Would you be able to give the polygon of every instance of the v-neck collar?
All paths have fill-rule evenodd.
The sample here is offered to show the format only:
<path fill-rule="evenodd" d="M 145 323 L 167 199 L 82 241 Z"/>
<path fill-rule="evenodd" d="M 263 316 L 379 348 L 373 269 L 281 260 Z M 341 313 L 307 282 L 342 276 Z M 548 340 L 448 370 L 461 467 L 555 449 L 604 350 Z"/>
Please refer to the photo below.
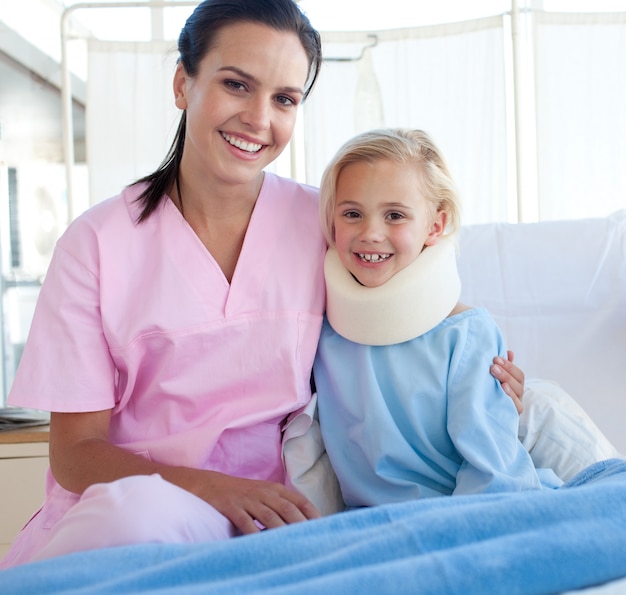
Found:
<path fill-rule="evenodd" d="M 214 257 L 206 247 L 169 197 L 166 200 L 162 214 L 166 231 L 170 238 L 172 257 L 176 260 L 203 302 L 219 300 L 225 315 L 249 310 L 253 302 L 258 302 L 258 292 L 262 290 L 268 274 L 271 260 L 270 255 L 280 240 L 277 233 L 276 220 L 281 218 L 271 198 L 275 191 L 276 177 L 272 174 L 265 172 L 264 179 L 247 227 L 241 249 L 230 283 Z"/>

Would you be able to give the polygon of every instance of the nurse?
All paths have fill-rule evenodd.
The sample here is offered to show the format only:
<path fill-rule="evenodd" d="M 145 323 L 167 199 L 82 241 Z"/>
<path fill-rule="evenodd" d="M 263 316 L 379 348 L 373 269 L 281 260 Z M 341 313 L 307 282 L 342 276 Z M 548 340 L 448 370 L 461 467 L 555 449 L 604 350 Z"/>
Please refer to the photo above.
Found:
<path fill-rule="evenodd" d="M 9 399 L 10 404 L 51 411 L 50 457 L 45 504 L 18 536 L 1 567 L 82 550 L 141 542 L 187 542 L 213 540 L 316 518 L 320 513 L 305 497 L 286 487 L 281 454 L 281 430 L 287 417 L 311 401 L 310 376 L 325 307 L 323 264 L 326 245 L 317 220 L 317 189 L 263 171 L 290 142 L 299 106 L 310 92 L 322 65 L 320 37 L 292 0 L 206 0 L 198 6 L 179 35 L 179 62 L 172 81 L 176 106 L 183 112 L 173 146 L 158 170 L 96 206 L 73 222 L 59 241 L 41 292 L 30 334 Z M 518 397 L 522 394 L 523 373 L 502 359 L 496 376 Z"/>

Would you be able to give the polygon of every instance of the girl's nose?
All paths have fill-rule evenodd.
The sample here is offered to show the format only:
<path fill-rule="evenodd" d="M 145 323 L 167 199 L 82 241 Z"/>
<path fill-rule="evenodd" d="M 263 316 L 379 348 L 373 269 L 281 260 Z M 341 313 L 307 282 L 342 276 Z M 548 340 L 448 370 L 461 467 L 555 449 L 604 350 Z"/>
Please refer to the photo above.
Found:
<path fill-rule="evenodd" d="M 379 222 L 375 220 L 367 219 L 363 223 L 361 231 L 359 235 L 359 239 L 364 242 L 381 242 L 384 238 L 384 234 L 383 225 Z"/>

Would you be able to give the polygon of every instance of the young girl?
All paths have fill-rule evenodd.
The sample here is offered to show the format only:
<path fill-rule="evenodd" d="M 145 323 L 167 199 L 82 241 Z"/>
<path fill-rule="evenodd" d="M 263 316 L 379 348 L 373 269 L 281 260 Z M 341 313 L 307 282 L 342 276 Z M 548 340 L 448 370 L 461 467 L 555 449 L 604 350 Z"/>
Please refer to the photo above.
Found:
<path fill-rule="evenodd" d="M 551 470 L 537 470 L 518 438 L 519 419 L 515 407 L 486 369 L 492 353 L 505 353 L 502 337 L 492 317 L 483 309 L 474 309 L 459 303 L 461 287 L 457 271 L 453 234 L 459 224 L 458 198 L 449 171 L 437 147 L 424 132 L 416 130 L 377 130 L 357 136 L 342 147 L 326 169 L 321 186 L 321 211 L 324 230 L 330 247 L 326 257 L 327 319 L 324 323 L 314 369 L 322 434 L 346 504 L 353 507 L 442 495 L 538 489 L 544 486 L 557 487 L 562 483 Z"/>

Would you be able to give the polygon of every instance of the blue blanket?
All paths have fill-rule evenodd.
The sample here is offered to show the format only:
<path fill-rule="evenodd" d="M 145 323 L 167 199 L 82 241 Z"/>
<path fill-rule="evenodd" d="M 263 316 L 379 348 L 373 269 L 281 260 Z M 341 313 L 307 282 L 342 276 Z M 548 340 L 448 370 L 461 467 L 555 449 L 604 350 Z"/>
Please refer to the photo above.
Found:
<path fill-rule="evenodd" d="M 75 554 L 10 569 L 0 573 L 0 594 L 70 593 L 75 594 L 128 593 L 320 594 L 405 593 L 434 594 L 533 594 L 552 593 L 590 586 L 626 576 L 626 461 L 612 460 L 593 465 L 559 490 L 436 498 L 358 510 L 223 542 L 194 545 L 153 544 L 106 549 Z"/>

